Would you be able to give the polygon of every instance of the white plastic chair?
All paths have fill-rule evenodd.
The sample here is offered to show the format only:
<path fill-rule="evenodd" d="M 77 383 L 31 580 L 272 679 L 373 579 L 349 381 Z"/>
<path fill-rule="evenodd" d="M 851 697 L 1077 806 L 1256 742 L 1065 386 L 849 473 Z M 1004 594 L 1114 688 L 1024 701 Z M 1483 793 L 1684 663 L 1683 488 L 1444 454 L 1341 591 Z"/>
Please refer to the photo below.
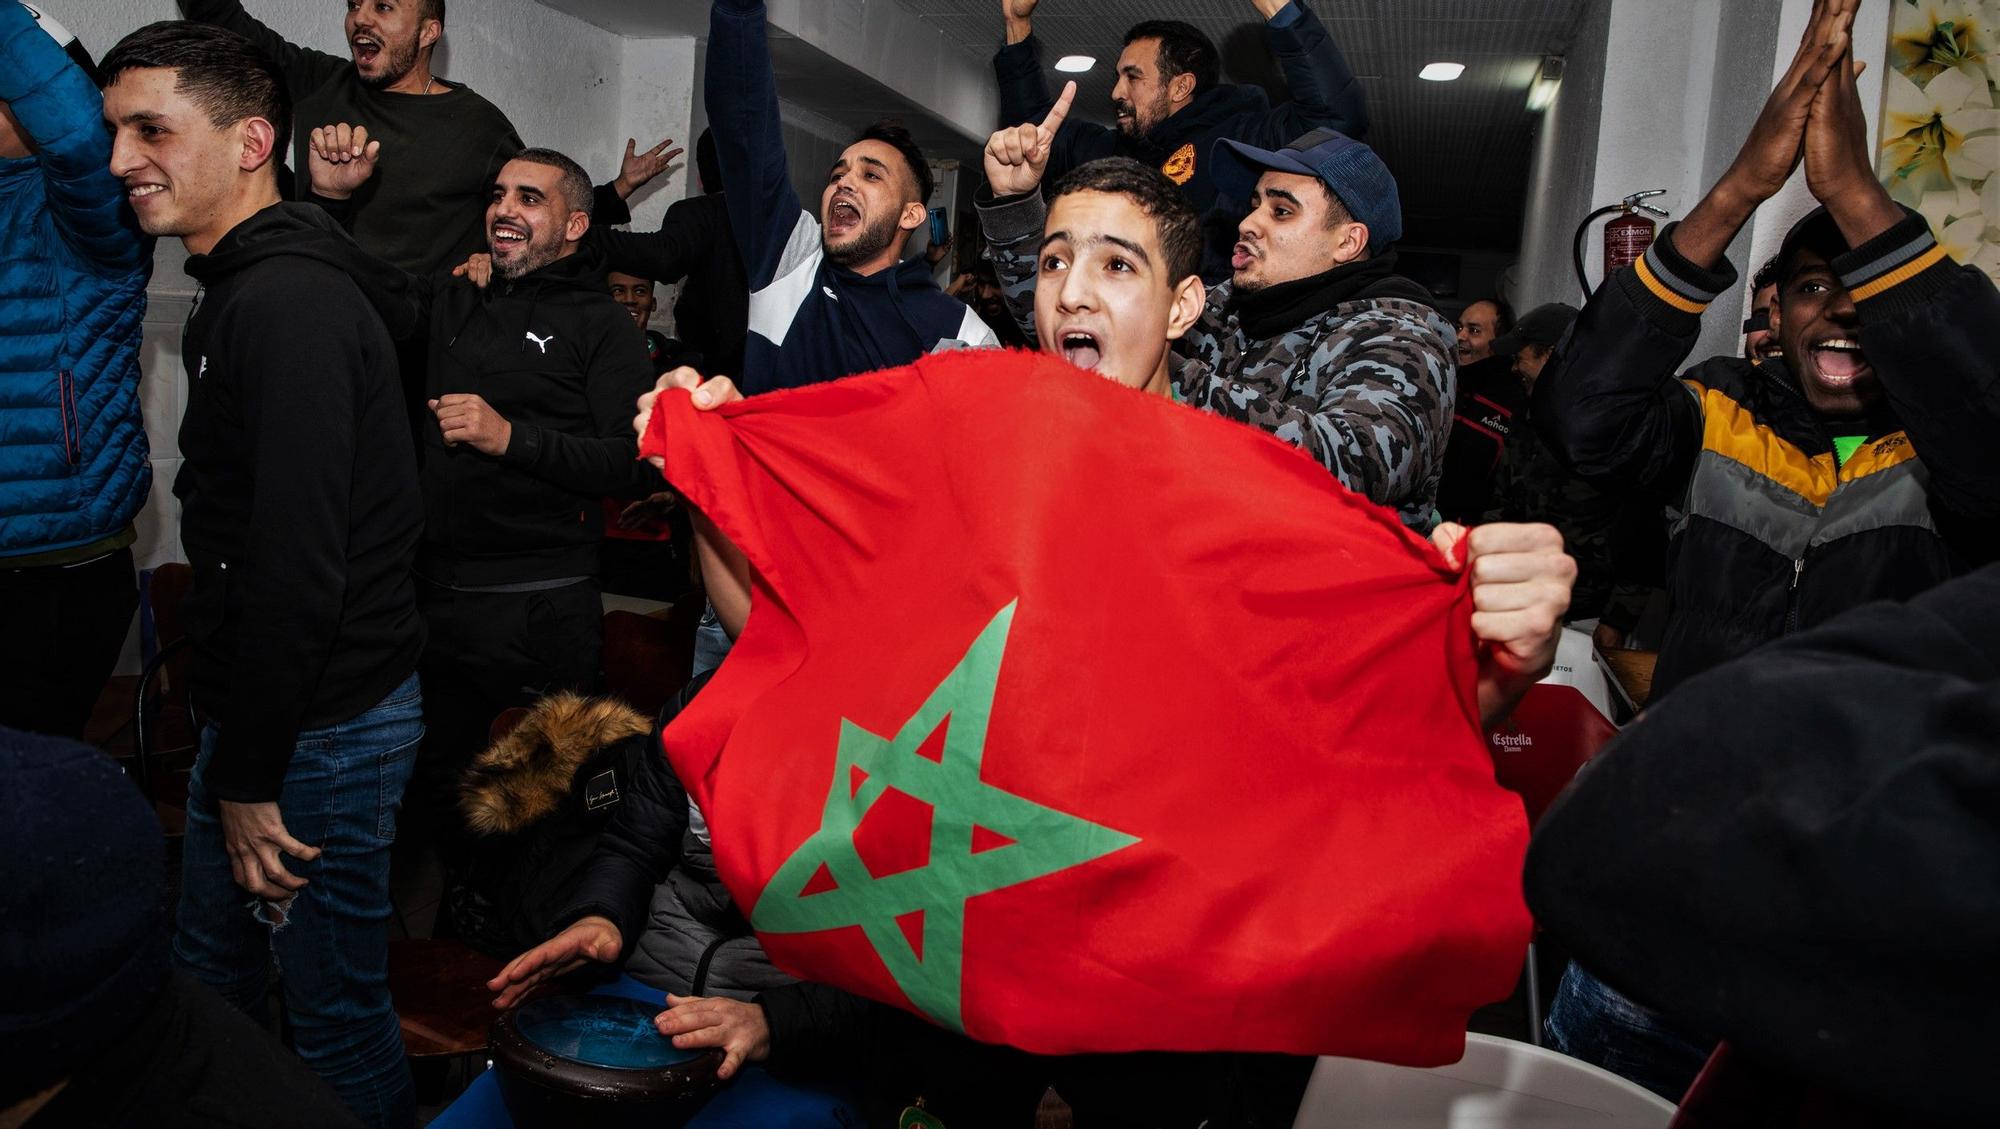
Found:
<path fill-rule="evenodd" d="M 1587 1126 L 1599 1129 L 1665 1129 L 1674 1114 L 1674 1106 L 1646 1090 L 1604 1070 L 1540 1047 L 1480 1034 L 1468 1034 L 1465 1056 L 1456 1064 L 1432 1068 L 1414 1068 L 1353 1059 L 1321 1057 L 1312 1075 L 1293 1129 L 1411 1129 L 1416 1126 L 1443 1129 L 1562 1129 Z"/>

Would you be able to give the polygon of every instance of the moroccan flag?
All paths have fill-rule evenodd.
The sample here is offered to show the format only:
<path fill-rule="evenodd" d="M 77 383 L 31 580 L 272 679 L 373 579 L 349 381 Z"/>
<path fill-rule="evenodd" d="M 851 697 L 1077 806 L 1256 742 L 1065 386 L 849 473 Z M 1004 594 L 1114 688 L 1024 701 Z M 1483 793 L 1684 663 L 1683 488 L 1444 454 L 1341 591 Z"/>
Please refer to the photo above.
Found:
<path fill-rule="evenodd" d="M 1045 1053 L 1220 1049 L 1351 1055 L 1419 1065 L 1457 1060 L 1469 1012 L 1510 992 L 1531 930 L 1519 884 L 1528 831 L 1519 798 L 1499 787 L 1476 720 L 1469 590 L 1428 545 L 1293 449 L 1257 431 L 1028 353 L 970 352 L 697 413 L 683 392 L 663 395 L 644 449 L 666 457 L 668 479 L 749 556 L 755 575 L 750 619 L 730 658 L 664 736 L 671 762 L 706 815 L 722 877 L 780 968 L 912 1010 L 975 1038 Z"/>

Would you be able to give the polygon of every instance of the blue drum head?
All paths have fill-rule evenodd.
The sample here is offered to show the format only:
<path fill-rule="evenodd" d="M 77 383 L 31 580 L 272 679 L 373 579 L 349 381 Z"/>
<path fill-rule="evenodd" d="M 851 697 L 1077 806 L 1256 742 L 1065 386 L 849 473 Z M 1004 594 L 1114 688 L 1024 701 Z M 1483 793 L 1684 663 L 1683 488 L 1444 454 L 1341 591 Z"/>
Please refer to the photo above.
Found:
<path fill-rule="evenodd" d="M 705 1052 L 676 1049 L 669 1038 L 660 1035 L 652 1022 L 665 1003 L 651 1005 L 629 998 L 605 996 L 560 996 L 535 999 L 518 1007 L 513 1020 L 521 1036 L 540 1051 L 577 1063 L 613 1070 L 656 1070 L 688 1062 Z"/>

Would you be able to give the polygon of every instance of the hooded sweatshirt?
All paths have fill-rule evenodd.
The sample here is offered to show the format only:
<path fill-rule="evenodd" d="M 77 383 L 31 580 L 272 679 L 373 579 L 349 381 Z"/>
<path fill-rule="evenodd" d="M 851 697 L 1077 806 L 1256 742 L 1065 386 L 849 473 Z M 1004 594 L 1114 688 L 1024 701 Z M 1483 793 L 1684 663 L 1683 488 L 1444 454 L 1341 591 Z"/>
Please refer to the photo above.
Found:
<path fill-rule="evenodd" d="M 423 640 L 411 572 L 423 516 L 393 339 L 414 327 L 414 307 L 388 276 L 323 211 L 306 205 L 277 203 L 246 219 L 185 268 L 203 286 L 183 339 L 188 401 L 179 437 L 185 461 L 174 486 L 183 507 L 181 535 L 195 579 L 184 610 L 194 650 L 193 693 L 218 728 L 218 743 L 204 783 L 220 799 L 251 802 L 276 800 L 299 732 L 350 720 L 378 703 L 414 671 Z"/>
<path fill-rule="evenodd" d="M 1248 212 L 1248 201 L 1222 199 L 1209 173 L 1208 162 L 1217 140 L 1228 139 L 1274 150 L 1317 128 L 1330 128 L 1360 140 L 1368 129 L 1364 91 L 1324 26 L 1301 0 L 1294 0 L 1265 23 L 1267 43 L 1293 97 L 1290 102 L 1273 108 L 1261 87 L 1218 83 L 1198 88 L 1190 103 L 1136 138 L 1072 115 L 1057 132 L 1043 184 L 1053 186 L 1065 172 L 1092 160 L 1113 156 L 1128 156 L 1157 168 L 1176 182 L 1204 221 L 1203 280 L 1212 286 L 1230 279 L 1230 259 L 1240 219 Z M 992 60 L 1001 93 L 1003 125 L 1041 121 L 1055 105 L 1040 60 L 1040 41 L 1032 35 L 1019 43 L 1003 46 Z"/>
<path fill-rule="evenodd" d="M 789 178 L 766 32 L 766 13 L 762 0 L 716 0 L 712 8 L 705 94 L 725 184 L 730 221 L 750 279 L 749 329 L 739 387 L 747 395 L 906 364 L 950 341 L 981 347 L 998 343 L 993 333 L 967 306 L 939 291 L 925 262 L 911 259 L 866 277 L 829 262 L 819 220 L 804 208 Z"/>
<path fill-rule="evenodd" d="M 478 588 L 597 575 L 603 496 L 637 497 L 659 486 L 659 474 L 639 460 L 631 421 L 635 402 L 655 381 L 643 336 L 605 288 L 603 256 L 588 246 L 514 281 L 496 278 L 484 291 L 468 281 L 442 276 L 416 283 L 420 306 L 428 311 L 427 402 L 453 393 L 478 395 L 513 428 L 508 449 L 496 458 L 462 445 L 446 447 L 435 413 L 424 411 L 419 419 L 426 529 L 418 570 L 426 578 L 449 586 Z"/>

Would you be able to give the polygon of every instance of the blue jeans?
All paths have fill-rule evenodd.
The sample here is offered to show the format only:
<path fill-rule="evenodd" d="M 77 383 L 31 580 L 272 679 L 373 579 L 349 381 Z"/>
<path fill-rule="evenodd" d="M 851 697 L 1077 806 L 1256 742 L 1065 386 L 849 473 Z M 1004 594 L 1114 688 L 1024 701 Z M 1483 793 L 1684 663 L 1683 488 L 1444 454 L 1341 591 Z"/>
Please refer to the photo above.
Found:
<path fill-rule="evenodd" d="M 1633 1002 L 1572 961 L 1562 977 L 1545 1028 L 1551 1049 L 1603 1068 L 1678 1104 L 1712 1052 L 1715 1041 L 1700 1039 L 1673 1028 L 1666 1019 Z"/>
<path fill-rule="evenodd" d="M 413 1086 L 387 981 L 390 852 L 399 808 L 423 732 L 420 683 L 414 674 L 377 705 L 348 722 L 299 734 L 278 802 L 288 833 L 323 852 L 310 863 L 285 856 L 286 869 L 310 883 L 285 904 L 263 902 L 239 887 L 233 877 L 215 802 L 203 783 L 216 741 L 216 727 L 205 726 L 189 789 L 181 897 L 173 949 L 178 963 L 248 1014 L 262 1015 L 270 965 L 275 957 L 296 1052 L 364 1122 L 379 1129 L 407 1129 L 414 1121 Z"/>
<path fill-rule="evenodd" d="M 726 657 L 732 646 L 732 642 L 720 624 L 712 605 L 707 605 L 704 610 L 697 629 L 691 675 L 698 675 L 717 668 Z"/>

